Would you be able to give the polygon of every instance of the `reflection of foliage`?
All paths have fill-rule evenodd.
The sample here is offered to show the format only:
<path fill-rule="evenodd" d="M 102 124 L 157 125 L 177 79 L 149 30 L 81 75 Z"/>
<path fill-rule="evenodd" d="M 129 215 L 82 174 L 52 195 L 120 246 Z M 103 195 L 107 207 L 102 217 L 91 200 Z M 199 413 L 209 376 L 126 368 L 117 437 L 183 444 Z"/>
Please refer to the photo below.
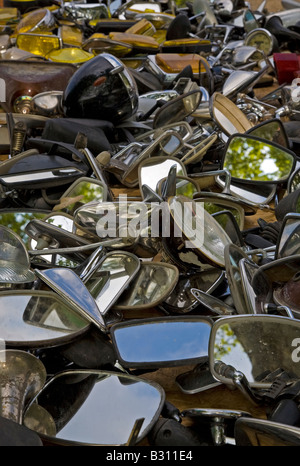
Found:
<path fill-rule="evenodd" d="M 231 142 L 226 153 L 226 157 L 224 163 L 224 168 L 228 169 L 233 177 L 242 179 L 260 181 L 276 181 L 280 179 L 285 179 L 289 175 L 293 162 L 293 157 L 283 149 L 253 139 L 249 140 L 244 138 L 234 137 Z"/>
<path fill-rule="evenodd" d="M 205 202 L 204 205 L 205 210 L 212 215 L 212 214 L 217 213 L 223 211 L 230 211 L 233 215 L 239 225 L 241 218 L 240 220 L 240 215 L 238 210 L 227 206 L 226 205 L 222 205 L 209 202 Z M 225 227 L 227 223 L 227 221 L 226 220 L 226 224 L 220 225 L 224 227 Z M 217 219 L 219 222 L 218 218 Z"/>
<path fill-rule="evenodd" d="M 223 324 L 218 330 L 216 336 L 214 352 L 214 356 L 216 360 L 220 359 L 224 356 L 229 354 L 233 348 L 237 346 L 238 342 L 237 338 L 231 328 L 229 324 Z"/>
<path fill-rule="evenodd" d="M 0 213 L 0 224 L 10 229 L 20 236 L 25 245 L 28 246 L 28 242 L 29 240 L 27 235 L 25 232 L 25 228 L 30 221 L 34 218 L 40 219 L 44 218 L 45 214 L 41 213 L 23 212 L 14 212 L 10 213 L 9 212 L 5 213 Z"/>

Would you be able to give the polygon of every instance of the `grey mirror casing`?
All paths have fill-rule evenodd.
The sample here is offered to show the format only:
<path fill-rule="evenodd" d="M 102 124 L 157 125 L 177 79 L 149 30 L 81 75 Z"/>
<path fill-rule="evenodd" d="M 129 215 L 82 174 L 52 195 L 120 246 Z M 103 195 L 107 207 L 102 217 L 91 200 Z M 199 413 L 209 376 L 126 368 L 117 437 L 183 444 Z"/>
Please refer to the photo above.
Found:
<path fill-rule="evenodd" d="M 208 355 L 208 342 L 212 324 L 212 320 L 208 317 L 198 316 L 183 316 L 177 317 L 170 316 L 166 317 L 161 317 L 145 319 L 135 319 L 128 322 L 123 322 L 113 325 L 110 330 L 113 343 L 116 349 L 117 358 L 123 367 L 140 368 L 145 369 L 149 368 L 172 367 L 183 365 L 198 363 Z"/>
<path fill-rule="evenodd" d="M 230 173 L 233 180 L 237 180 L 241 183 L 250 182 L 256 184 L 276 184 L 287 181 L 294 168 L 296 161 L 296 155 L 292 151 L 277 144 L 257 137 L 238 133 L 233 135 L 228 139 L 221 164 L 221 169 L 227 169 Z"/>
<path fill-rule="evenodd" d="M 288 213 L 283 218 L 278 238 L 276 245 L 275 254 L 275 259 L 278 259 L 290 256 L 299 254 L 300 252 L 299 234 L 300 228 L 300 213 Z"/>

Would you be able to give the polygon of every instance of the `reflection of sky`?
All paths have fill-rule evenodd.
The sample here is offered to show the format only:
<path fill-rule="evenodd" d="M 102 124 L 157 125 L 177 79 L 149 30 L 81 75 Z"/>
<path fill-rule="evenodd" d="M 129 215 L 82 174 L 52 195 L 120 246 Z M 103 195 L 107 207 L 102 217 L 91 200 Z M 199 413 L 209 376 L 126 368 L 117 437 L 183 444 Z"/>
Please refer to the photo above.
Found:
<path fill-rule="evenodd" d="M 117 376 L 112 376 L 98 382 L 94 387 L 91 393 L 76 414 L 57 435 L 57 438 L 68 440 L 93 444 L 126 444 L 134 424 L 138 418 L 146 418 L 142 426 L 142 430 L 151 422 L 161 402 L 161 396 L 157 389 L 144 381 L 136 383 L 122 384 Z"/>
<path fill-rule="evenodd" d="M 154 191 L 156 191 L 157 185 L 160 180 L 168 176 L 170 170 L 173 165 L 177 165 L 177 175 L 184 175 L 181 166 L 173 160 L 166 159 L 166 161 L 151 165 L 147 165 L 141 168 L 141 185 L 147 185 Z"/>
<path fill-rule="evenodd" d="M 182 321 L 176 322 L 150 323 L 120 328 L 115 331 L 115 337 L 120 355 L 126 362 L 148 362 L 181 360 L 193 358 L 197 358 L 208 355 L 208 341 L 211 328 L 210 324 L 203 322 L 195 322 Z"/>

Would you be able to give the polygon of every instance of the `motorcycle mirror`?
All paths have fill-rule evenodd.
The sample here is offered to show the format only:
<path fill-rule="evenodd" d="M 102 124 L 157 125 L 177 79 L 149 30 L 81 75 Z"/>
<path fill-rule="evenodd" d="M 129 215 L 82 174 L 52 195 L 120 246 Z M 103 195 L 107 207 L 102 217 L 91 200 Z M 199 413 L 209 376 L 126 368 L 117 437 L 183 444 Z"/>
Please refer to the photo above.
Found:
<path fill-rule="evenodd" d="M 165 399 L 164 390 L 154 382 L 149 382 L 138 377 L 121 373 L 96 370 L 70 370 L 61 372 L 51 378 L 28 405 L 24 414 L 24 425 L 35 431 L 34 418 L 31 414 L 32 405 L 36 404 L 48 412 L 55 422 L 56 434 L 51 437 L 38 432 L 41 438 L 48 443 L 60 446 L 127 445 L 132 433 L 133 427 L 138 419 L 144 419 L 135 443 L 139 442 L 146 437 L 155 424 L 162 410 Z M 104 423 L 104 419 L 109 421 Z"/>
<path fill-rule="evenodd" d="M 295 155 L 292 151 L 277 144 L 257 137 L 243 134 L 235 134 L 230 137 L 228 141 L 222 163 L 222 169 L 228 170 L 232 178 L 241 182 L 264 183 L 270 184 L 275 183 L 275 184 L 286 181 L 289 177 L 295 166 Z"/>
<path fill-rule="evenodd" d="M 196 110 L 200 104 L 202 97 L 202 90 L 195 90 L 183 94 L 173 99 L 158 110 L 155 115 L 153 121 L 153 128 L 158 128 L 175 122 L 182 121 Z"/>
<path fill-rule="evenodd" d="M 235 202 L 239 202 L 244 209 L 245 209 L 246 215 L 250 215 L 255 214 L 258 208 L 264 209 L 266 208 L 270 209 L 269 202 L 273 199 L 276 192 L 276 186 L 274 183 L 273 185 L 265 183 L 257 184 L 252 184 L 241 182 L 235 180 L 231 180 L 229 187 L 230 195 L 221 193 L 217 196 L 225 196 L 230 199 L 234 199 Z M 225 182 L 220 175 L 216 179 L 217 184 L 224 189 L 225 187 Z"/>
<path fill-rule="evenodd" d="M 200 304 L 210 311 L 213 316 L 217 315 L 218 316 L 231 315 L 235 313 L 235 309 L 225 303 L 221 300 L 203 291 L 198 289 L 192 288 L 191 292 Z"/>
<path fill-rule="evenodd" d="M 145 184 L 155 192 L 157 192 L 157 187 L 160 180 L 167 177 L 172 167 L 175 166 L 177 175 L 186 176 L 187 174 L 185 166 L 179 160 L 174 157 L 166 157 L 164 156 L 158 157 L 155 156 L 144 160 L 139 164 L 139 184 L 140 190 L 142 193 L 142 188 Z"/>
<path fill-rule="evenodd" d="M 267 381 L 262 378 L 280 368 L 280 369 L 298 379 L 299 375 L 299 369 L 297 353 L 297 349 L 300 321 L 281 316 L 253 314 L 249 315 L 229 316 L 220 318 L 213 324 L 209 344 L 209 363 L 211 372 L 214 378 L 227 385 L 231 386 L 235 384 L 229 373 L 229 368 L 244 375 L 250 388 L 267 388 L 271 386 L 272 380 Z"/>
<path fill-rule="evenodd" d="M 218 196 L 217 192 L 215 196 L 214 193 L 198 192 L 193 196 L 194 202 L 202 202 L 205 210 L 210 214 L 213 215 L 224 211 L 228 211 L 232 213 L 240 231 L 242 231 L 244 227 L 245 211 L 247 208 L 247 206 L 244 207 L 242 202 L 240 202 L 234 198 L 230 198 L 229 196 Z"/>
<path fill-rule="evenodd" d="M 201 202 L 197 203 L 191 199 L 180 196 L 173 196 L 168 199 L 168 206 L 173 224 L 174 230 L 174 237 L 181 238 L 181 245 L 185 245 L 186 249 L 193 250 L 201 260 L 211 265 L 224 267 L 224 249 L 227 244 L 231 244 L 231 240 L 225 231 L 217 221 L 204 208 Z"/>
<path fill-rule="evenodd" d="M 201 316 L 180 316 L 180 318 L 169 316 L 164 318 L 135 319 L 128 322 L 121 322 L 116 324 L 111 327 L 110 331 L 113 343 L 116 349 L 118 360 L 123 367 L 140 368 L 151 368 L 172 367 L 197 363 L 203 358 L 208 356 L 208 341 L 212 323 L 209 318 Z"/>
<path fill-rule="evenodd" d="M 113 243 L 112 248 L 125 249 L 136 254 L 140 257 L 147 258 L 154 257 L 160 248 L 160 238 L 156 235 L 152 234 L 152 220 L 157 218 L 156 210 L 159 209 L 159 205 L 138 201 L 130 201 L 125 195 L 125 199 L 121 195 L 118 202 L 93 202 L 79 208 L 74 212 L 74 227 L 73 231 L 75 234 L 78 230 L 93 241 L 106 238 Z"/>
<path fill-rule="evenodd" d="M 1 319 L 3 323 L 2 334 L 3 340 L 8 347 L 31 350 L 39 348 L 56 347 L 64 345 L 68 345 L 87 332 L 90 326 L 90 321 L 80 315 L 59 296 L 53 292 L 49 291 L 35 290 L 14 290 L 14 292 L 2 290 L 0 300 L 0 309 Z"/>
<path fill-rule="evenodd" d="M 252 90 L 254 86 L 270 68 L 269 64 L 268 64 L 259 71 L 252 71 L 236 70 L 231 73 L 227 78 L 223 85 L 222 92 L 223 95 L 230 99 L 235 97 L 240 92 L 248 93 Z"/>
<path fill-rule="evenodd" d="M 300 446 L 300 429 L 297 427 L 264 419 L 240 417 L 236 422 L 234 428 L 234 437 L 236 446 Z"/>
<path fill-rule="evenodd" d="M 133 254 L 125 251 L 114 251 L 108 253 L 100 259 L 98 264 L 91 273 L 84 280 L 85 285 L 94 298 L 99 310 L 102 315 L 106 315 L 108 311 L 117 301 L 121 297 L 123 292 L 130 286 L 131 290 L 133 285 L 132 282 L 139 273 L 141 264 L 139 258 Z"/>
<path fill-rule="evenodd" d="M 246 131 L 246 134 L 268 140 L 289 149 L 290 146 L 286 130 L 281 120 L 277 119 L 270 119 L 272 120 L 267 120 L 252 127 Z"/>
<path fill-rule="evenodd" d="M 299 235 L 300 227 L 300 214 L 294 213 L 287 213 L 283 219 L 278 239 L 276 245 L 275 255 L 275 259 L 278 259 L 295 255 L 300 253 Z"/>
<path fill-rule="evenodd" d="M 244 113 L 238 108 L 236 104 L 227 97 L 219 92 L 215 92 L 212 96 L 209 104 L 211 116 L 224 133 L 229 136 L 235 133 L 243 133 L 252 128 L 253 125 Z"/>
<path fill-rule="evenodd" d="M 242 279 L 239 264 L 242 259 L 248 259 L 246 252 L 240 247 L 234 244 L 230 244 L 225 246 L 224 252 L 224 256 L 225 268 L 227 276 L 228 282 L 232 297 L 235 309 L 236 309 L 237 313 L 242 314 L 246 313 L 247 307 L 244 292 L 242 286 Z"/>
<path fill-rule="evenodd" d="M 54 205 L 53 211 L 59 210 L 68 214 L 73 215 L 76 209 L 90 202 L 106 202 L 107 198 L 108 190 L 106 184 L 98 180 L 91 178 L 86 177 L 82 177 L 75 181 L 63 194 L 60 199 L 59 204 Z"/>
<path fill-rule="evenodd" d="M 298 285 L 299 255 L 296 255 L 274 260 L 267 264 L 261 265 L 253 277 L 252 284 L 254 289 L 256 288 L 261 289 L 262 287 L 259 282 L 266 282 L 265 289 L 268 285 L 269 293 L 271 296 L 269 303 L 272 302 L 281 307 L 283 311 L 288 314 L 290 318 L 297 317 L 299 316 L 298 294 Z"/>
<path fill-rule="evenodd" d="M 4 209 L 0 209 L 0 224 L 5 226 L 11 230 L 19 236 L 24 244 L 27 250 L 31 249 L 30 248 L 30 239 L 25 231 L 26 226 L 31 220 L 36 219 L 42 220 L 45 216 L 50 214 L 52 212 L 47 210 L 32 209 L 26 208 L 23 209 L 7 208 Z"/>
<path fill-rule="evenodd" d="M 153 263 L 142 262 L 139 270 L 136 276 L 129 286 L 122 294 L 113 307 L 122 311 L 129 310 L 142 310 L 156 307 L 157 306 L 166 299 L 173 290 L 178 280 L 179 274 L 177 267 L 171 264 L 151 262 Z"/>
<path fill-rule="evenodd" d="M 95 300 L 90 293 L 87 288 L 77 274 L 73 270 L 66 268 L 58 268 L 55 267 L 44 270 L 35 269 L 36 276 L 44 283 L 45 283 L 72 307 L 76 311 L 84 318 L 95 325 L 99 329 L 104 332 L 106 331 L 106 324 L 102 315 L 97 305 Z"/>

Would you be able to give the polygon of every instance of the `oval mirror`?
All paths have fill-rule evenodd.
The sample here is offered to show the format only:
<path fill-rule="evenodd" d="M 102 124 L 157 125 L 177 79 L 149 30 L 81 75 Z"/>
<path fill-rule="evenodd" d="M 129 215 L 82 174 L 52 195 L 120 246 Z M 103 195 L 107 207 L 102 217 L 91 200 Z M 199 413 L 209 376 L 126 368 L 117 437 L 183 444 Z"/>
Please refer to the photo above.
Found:
<path fill-rule="evenodd" d="M 205 261 L 215 266 L 225 267 L 224 256 L 224 249 L 226 245 L 231 244 L 231 240 L 219 223 L 205 210 L 201 202 L 198 203 L 188 198 L 181 196 L 173 196 L 168 199 L 168 204 L 174 225 L 174 237 L 182 238 L 184 244 L 187 249 L 192 249 Z"/>
<path fill-rule="evenodd" d="M 36 430 L 31 410 L 35 403 L 51 416 L 55 424 L 56 432 L 52 437 L 39 433 L 42 439 L 51 444 L 63 446 L 78 446 L 127 445 L 137 420 L 142 419 L 144 420 L 134 443 L 140 442 L 148 433 L 156 422 L 161 412 L 165 399 L 165 394 L 162 388 L 156 383 L 146 381 L 134 376 L 122 373 L 94 370 L 71 370 L 62 372 L 49 379 L 44 386 L 28 405 L 24 414 L 24 424 L 32 430 Z"/>
<path fill-rule="evenodd" d="M 238 134 L 231 136 L 228 142 L 222 164 L 222 169 L 228 170 L 232 178 L 236 179 L 240 181 L 268 183 L 277 183 L 287 181 L 295 165 L 295 154 L 291 151 L 276 144 L 253 136 Z"/>
<path fill-rule="evenodd" d="M 268 140 L 284 147 L 290 148 L 290 146 L 286 130 L 281 120 L 277 119 L 266 120 L 252 127 L 246 131 L 246 134 Z"/>
<path fill-rule="evenodd" d="M 228 136 L 237 133 L 243 133 L 252 128 L 253 124 L 234 102 L 219 92 L 215 92 L 212 96 L 209 103 L 210 107 L 210 112 L 211 116 L 223 132 Z"/>
<path fill-rule="evenodd" d="M 262 382 L 265 375 L 281 369 L 291 376 L 298 379 L 300 375 L 300 370 L 298 354 L 298 347 L 300 324 L 298 320 L 280 316 L 252 314 L 247 316 L 243 315 L 223 317 L 217 320 L 213 326 L 209 343 L 209 362 L 212 375 L 218 380 L 228 385 L 233 385 L 233 381 L 228 377 L 221 375 L 216 371 L 218 361 L 230 366 L 244 374 L 250 386 L 265 388 L 270 386 L 272 382 Z"/>
<path fill-rule="evenodd" d="M 212 323 L 209 318 L 200 316 L 180 316 L 180 318 L 172 317 L 145 319 L 135 319 L 128 322 L 121 322 L 111 327 L 111 337 L 117 353 L 117 358 L 123 367 L 133 367 L 149 368 L 170 367 L 196 363 L 208 355 L 208 342 Z"/>
<path fill-rule="evenodd" d="M 177 282 L 179 275 L 178 268 L 170 264 L 153 262 L 149 263 L 145 262 L 141 264 L 140 269 L 136 276 L 129 286 L 122 294 L 114 306 L 115 309 L 128 310 L 137 310 L 149 309 L 159 305 L 173 290 Z"/>

